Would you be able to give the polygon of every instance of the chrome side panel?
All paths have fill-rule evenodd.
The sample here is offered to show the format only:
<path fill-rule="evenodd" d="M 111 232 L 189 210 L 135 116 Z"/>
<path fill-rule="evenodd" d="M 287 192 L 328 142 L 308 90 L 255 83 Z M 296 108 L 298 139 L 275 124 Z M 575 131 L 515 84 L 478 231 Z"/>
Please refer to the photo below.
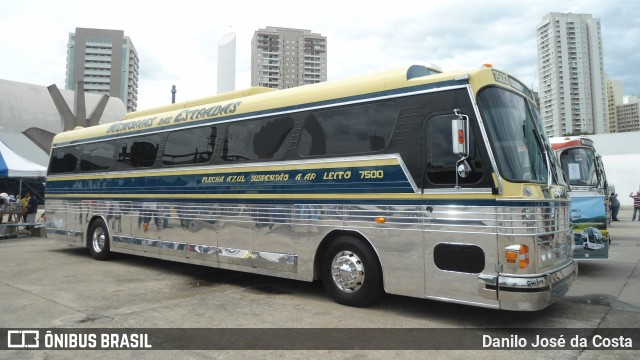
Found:
<path fill-rule="evenodd" d="M 308 281 L 314 280 L 314 263 L 318 247 L 330 232 L 337 230 L 353 232 L 367 240 L 378 255 L 383 271 L 385 290 L 389 293 L 497 308 L 518 309 L 535 309 L 557 299 L 558 295 L 550 296 L 548 287 L 541 287 L 538 294 L 526 294 L 517 288 L 537 275 L 551 276 L 571 263 L 568 211 L 566 205 L 546 206 L 514 206 L 507 202 L 496 205 L 449 205 L 425 200 L 425 205 L 285 204 L 243 204 L 164 202 L 158 203 L 134 202 L 70 202 L 58 200 L 47 200 L 47 234 L 68 240 L 69 244 L 87 246 L 81 241 L 93 216 L 100 216 L 107 220 L 114 251 Z M 480 248 L 484 256 L 484 268 L 479 274 L 439 269 L 434 260 L 434 249 L 440 244 L 472 245 Z M 525 270 L 514 269 L 500 262 L 505 245 L 527 243 L 530 247 L 531 267 Z M 562 278 L 571 279 L 573 268 L 562 271 Z M 535 297 L 536 304 L 527 303 Z M 518 284 L 513 290 L 509 284 Z"/>
<path fill-rule="evenodd" d="M 58 200 L 47 200 L 47 229 L 51 236 L 62 238 L 70 244 L 83 246 L 90 220 L 95 216 L 102 216 L 107 220 L 112 242 L 112 251 L 190 262 L 277 276 L 281 276 L 310 281 L 314 278 L 314 264 L 316 252 L 323 239 L 333 230 L 344 230 L 359 234 L 370 242 L 380 259 L 385 273 L 385 287 L 388 292 L 424 298 L 424 206 L 388 206 L 329 204 L 255 204 L 131 202 L 94 201 L 81 207 L 74 203 Z M 386 222 L 380 225 L 374 220 L 382 216 Z"/>
<path fill-rule="evenodd" d="M 492 206 L 467 206 L 436 205 L 427 207 L 425 233 L 425 292 L 428 298 L 493 307 L 499 307 L 497 292 L 482 292 L 477 289 L 478 275 L 497 276 L 496 267 L 498 263 L 496 238 L 498 230 L 496 224 L 499 208 Z M 483 250 L 485 258 L 485 267 L 481 274 L 450 271 L 439 269 L 434 260 L 434 248 L 440 244 L 476 245 Z"/>

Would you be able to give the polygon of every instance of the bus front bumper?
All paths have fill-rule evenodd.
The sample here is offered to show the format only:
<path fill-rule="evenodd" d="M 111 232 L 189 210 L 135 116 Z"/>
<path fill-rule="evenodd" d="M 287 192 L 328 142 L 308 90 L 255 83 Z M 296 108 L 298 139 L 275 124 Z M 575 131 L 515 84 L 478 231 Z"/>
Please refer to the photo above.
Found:
<path fill-rule="evenodd" d="M 543 309 L 562 298 L 569 290 L 577 275 L 578 269 L 575 261 L 572 261 L 562 269 L 540 275 L 530 276 L 504 275 L 494 276 L 479 276 L 479 291 L 484 297 L 497 299 L 500 304 L 500 309 L 506 310 L 523 311 L 534 311 Z"/>

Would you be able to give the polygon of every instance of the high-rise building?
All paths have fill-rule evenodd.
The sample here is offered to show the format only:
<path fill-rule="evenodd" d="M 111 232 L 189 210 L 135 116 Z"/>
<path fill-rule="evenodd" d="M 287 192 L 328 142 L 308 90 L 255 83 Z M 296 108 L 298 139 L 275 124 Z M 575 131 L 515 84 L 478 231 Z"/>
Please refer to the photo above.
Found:
<path fill-rule="evenodd" d="M 70 33 L 67 48 L 67 63 L 65 89 L 75 90 L 78 82 L 83 80 L 85 92 L 101 94 L 106 94 L 110 96 L 120 98 L 126 106 L 128 112 L 137 110 L 138 90 L 139 60 L 136 49 L 128 36 L 124 36 L 124 30 L 111 30 L 83 28 L 76 28 L 76 33 Z"/>
<path fill-rule="evenodd" d="M 607 105 L 608 109 L 609 129 L 609 133 L 614 133 L 618 132 L 617 107 L 623 104 L 623 87 L 621 81 L 613 80 L 610 79 L 605 76 L 607 87 Z"/>
<path fill-rule="evenodd" d="M 626 104 L 617 106 L 617 110 L 618 132 L 629 132 L 640 131 L 640 97 L 634 96 L 629 96 Z"/>
<path fill-rule="evenodd" d="M 327 41 L 326 37 L 308 30 L 274 27 L 269 26 L 255 32 L 252 40 L 251 85 L 273 88 L 283 89 L 322 82 L 327 80 Z"/>
<path fill-rule="evenodd" d="M 540 109 L 546 132 L 550 136 L 560 136 L 568 134 L 587 133 L 596 134 L 609 132 L 606 92 L 600 21 L 587 14 L 549 13 L 537 28 L 538 61 Z"/>

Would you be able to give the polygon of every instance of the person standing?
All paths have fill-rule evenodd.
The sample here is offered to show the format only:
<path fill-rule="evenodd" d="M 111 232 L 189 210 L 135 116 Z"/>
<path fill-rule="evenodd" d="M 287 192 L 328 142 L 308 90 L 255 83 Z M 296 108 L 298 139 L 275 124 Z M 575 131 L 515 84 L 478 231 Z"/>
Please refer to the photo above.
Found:
<path fill-rule="evenodd" d="M 638 214 L 638 219 L 640 222 L 640 191 L 638 191 L 635 196 L 632 192 L 630 195 L 631 198 L 633 198 L 633 202 L 634 210 L 632 218 L 632 221 L 635 221 L 636 217 L 636 214 Z"/>
<path fill-rule="evenodd" d="M 4 214 L 7 208 L 8 210 L 9 208 L 9 198 L 8 194 L 4 193 L 0 193 L 0 224 L 4 223 L 3 222 Z"/>
<path fill-rule="evenodd" d="M 22 198 L 20 199 L 21 207 L 21 212 L 22 222 L 25 223 L 27 222 L 27 209 L 30 196 L 30 192 L 26 192 Z"/>
<path fill-rule="evenodd" d="M 27 223 L 32 224 L 36 222 L 36 216 L 38 205 L 37 201 L 35 196 L 30 196 L 30 192 L 27 192 L 27 196 L 29 196 L 29 199 L 27 204 L 27 208 L 26 215 L 27 213 L 26 221 Z M 33 226 L 29 226 L 26 228 L 31 229 L 32 227 Z"/>
<path fill-rule="evenodd" d="M 612 193 L 609 198 L 610 202 L 610 206 L 612 217 L 612 221 L 619 221 L 618 216 L 619 211 L 620 207 L 620 202 L 617 197 L 618 197 L 618 193 Z"/>

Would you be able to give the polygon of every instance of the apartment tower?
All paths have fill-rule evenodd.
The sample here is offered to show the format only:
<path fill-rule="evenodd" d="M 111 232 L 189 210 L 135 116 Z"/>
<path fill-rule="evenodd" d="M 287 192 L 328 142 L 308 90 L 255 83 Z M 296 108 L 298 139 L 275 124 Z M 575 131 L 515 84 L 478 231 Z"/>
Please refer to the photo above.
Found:
<path fill-rule="evenodd" d="M 611 133 L 615 133 L 619 132 L 618 127 L 617 110 L 619 106 L 623 105 L 623 90 L 622 81 L 612 80 L 605 76 L 605 80 L 607 85 L 607 103 L 608 109 L 609 131 Z"/>
<path fill-rule="evenodd" d="M 587 14 L 549 13 L 537 28 L 538 61 L 540 110 L 545 129 L 549 136 L 558 136 L 582 133 L 597 134 L 609 132 L 605 78 L 603 60 L 600 20 Z"/>
<path fill-rule="evenodd" d="M 269 26 L 255 32 L 252 41 L 251 72 L 251 86 L 259 86 L 279 89 L 283 89 L 327 81 L 327 38 L 309 30 L 274 27 Z"/>
<path fill-rule="evenodd" d="M 627 103 L 617 106 L 617 112 L 618 132 L 635 132 L 640 131 L 640 97 L 634 96 L 629 96 L 627 102 Z"/>
<path fill-rule="evenodd" d="M 76 90 L 78 81 L 83 81 L 85 92 L 100 94 L 107 94 L 112 97 L 120 98 L 126 106 L 128 112 L 137 111 L 138 89 L 139 59 L 135 48 L 129 37 L 125 36 L 123 30 L 112 30 L 81 28 L 76 28 L 76 33 L 70 33 L 67 48 L 67 63 L 65 89 Z"/>

